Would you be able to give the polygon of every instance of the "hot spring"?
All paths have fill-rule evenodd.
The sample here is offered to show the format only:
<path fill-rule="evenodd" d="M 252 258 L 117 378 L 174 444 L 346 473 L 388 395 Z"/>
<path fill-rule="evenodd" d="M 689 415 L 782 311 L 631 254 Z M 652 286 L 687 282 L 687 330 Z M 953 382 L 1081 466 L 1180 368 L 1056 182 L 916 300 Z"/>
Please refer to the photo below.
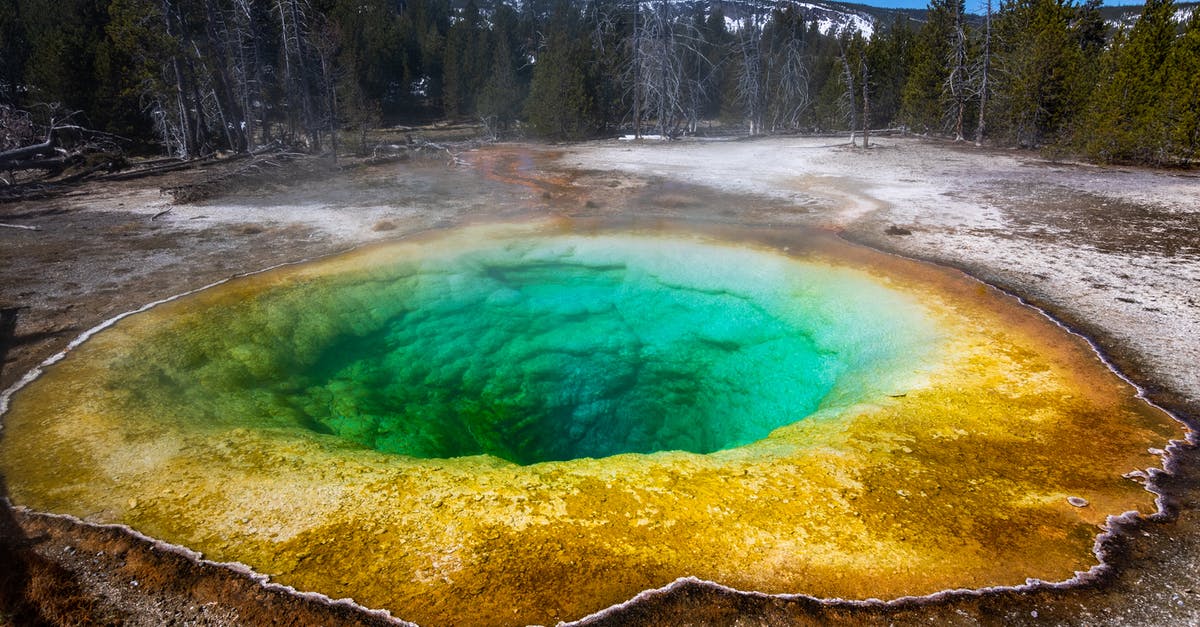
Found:
<path fill-rule="evenodd" d="M 1154 509 L 1153 496 L 1121 474 L 1158 463 L 1145 451 L 1178 433 L 1169 419 L 1147 407 L 1082 344 L 1003 296 L 953 274 L 831 243 L 792 251 L 690 231 L 593 229 L 580 234 L 558 223 L 467 227 L 240 278 L 128 317 L 90 338 L 13 397 L 0 449 L 0 465 L 17 504 L 131 527 L 222 561 L 240 561 L 282 583 L 379 607 L 423 624 L 518 624 L 576 618 L 687 575 L 744 589 L 861 598 L 1064 578 L 1095 563 L 1091 543 L 1106 515 Z M 1087 509 L 1068 504 L 1071 495 L 1087 499 Z"/>
<path fill-rule="evenodd" d="M 831 403 L 846 404 L 908 385 L 936 342 L 936 330 L 915 302 L 851 272 L 736 248 L 675 239 L 609 236 L 532 238 L 481 244 L 478 248 L 375 263 L 369 271 L 305 277 L 246 299 L 196 312 L 158 332 L 113 366 L 141 405 L 153 404 L 192 424 L 303 427 L 384 452 L 423 458 L 489 455 L 520 464 L 672 450 L 706 453 L 753 443 Z"/>

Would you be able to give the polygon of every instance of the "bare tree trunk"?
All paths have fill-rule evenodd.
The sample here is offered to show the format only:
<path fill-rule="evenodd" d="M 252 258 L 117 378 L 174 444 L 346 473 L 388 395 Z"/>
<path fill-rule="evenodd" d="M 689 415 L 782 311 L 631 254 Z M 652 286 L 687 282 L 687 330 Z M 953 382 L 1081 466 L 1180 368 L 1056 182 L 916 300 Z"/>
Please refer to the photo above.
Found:
<path fill-rule="evenodd" d="M 985 33 L 983 44 L 981 67 L 981 77 L 979 85 L 979 108 L 975 142 L 977 146 L 981 146 L 985 130 L 985 115 L 987 107 L 989 86 L 988 81 L 988 74 L 990 62 L 990 45 L 992 10 L 992 0 L 986 0 Z"/>
<path fill-rule="evenodd" d="M 57 156 L 60 152 L 57 148 L 57 142 L 52 131 L 45 141 L 41 143 L 14 149 L 8 151 L 0 152 L 0 170 L 8 171 L 22 169 L 26 164 L 43 160 L 52 155 Z"/>
<path fill-rule="evenodd" d="M 214 69 L 211 73 L 216 84 L 216 94 L 221 118 L 229 148 L 236 152 L 246 152 L 248 143 L 245 136 L 245 122 L 246 112 L 241 109 L 241 102 L 233 90 L 231 75 L 236 71 L 233 67 L 234 55 L 230 52 L 232 35 L 224 13 L 217 7 L 213 0 L 206 0 L 205 5 L 207 31 L 212 49 Z"/>
<path fill-rule="evenodd" d="M 703 36 L 695 27 L 679 19 L 672 11 L 672 4 L 667 0 L 660 0 L 657 4 L 652 2 L 648 11 L 644 14 L 639 11 L 638 26 L 633 39 L 632 62 L 628 69 L 621 74 L 633 82 L 634 110 L 636 137 L 641 137 L 642 119 L 648 113 L 654 114 L 654 126 L 662 136 L 676 136 L 683 127 L 692 125 L 696 114 L 698 93 L 703 89 L 703 79 L 692 80 L 690 64 L 694 62 L 698 66 L 708 63 L 699 46 Z"/>
<path fill-rule="evenodd" d="M 634 5 L 633 25 L 634 31 L 633 53 L 634 81 L 634 104 L 633 111 L 635 131 L 635 139 L 641 139 L 641 117 L 642 113 L 641 92 L 641 60 L 640 56 L 641 40 L 641 32 L 639 24 L 640 0 L 635 0 Z"/>
<path fill-rule="evenodd" d="M 956 6 L 954 20 L 954 40 L 950 51 L 951 57 L 950 61 L 951 71 L 946 80 L 946 86 L 951 96 L 954 121 L 955 141 L 965 141 L 963 129 L 967 96 L 967 58 L 966 39 L 962 13 Z"/>
<path fill-rule="evenodd" d="M 310 141 L 312 150 L 320 150 L 319 125 L 315 124 L 313 108 L 310 101 L 311 93 L 303 40 L 305 15 L 299 7 L 300 0 L 276 0 L 276 8 L 279 15 L 281 43 L 283 51 L 284 71 L 284 87 L 289 110 L 289 122 L 290 132 L 294 137 L 300 129 Z"/>
<path fill-rule="evenodd" d="M 846 89 L 843 95 L 847 98 L 850 117 L 850 142 L 852 146 L 856 146 L 855 132 L 858 127 L 857 112 L 857 108 L 854 104 L 854 97 L 856 92 L 853 73 L 852 73 L 847 53 L 843 47 L 840 58 L 843 71 L 843 78 L 846 84 Z"/>
<path fill-rule="evenodd" d="M 336 92 L 337 73 L 335 65 L 335 57 L 338 45 L 338 35 L 333 25 L 321 20 L 313 30 L 313 42 L 320 66 L 322 86 L 325 92 L 326 104 L 327 127 L 330 135 L 330 143 L 333 160 L 337 161 L 338 142 L 337 138 L 338 122 L 337 91 Z"/>
<path fill-rule="evenodd" d="M 189 77 L 191 77 L 189 84 L 191 88 L 192 104 L 191 110 L 194 111 L 194 123 L 192 127 L 195 133 L 194 144 L 198 155 L 207 153 L 206 131 L 208 127 L 207 121 L 205 116 L 203 98 L 197 79 L 199 75 L 195 68 L 194 60 L 189 59 L 187 64 Z"/>
<path fill-rule="evenodd" d="M 188 111 L 186 96 L 187 91 L 185 81 L 178 54 L 172 53 L 170 59 L 170 64 L 173 80 L 174 96 L 180 131 L 179 135 L 182 142 L 182 157 L 187 158 L 194 156 L 196 152 L 194 141 L 195 134 Z M 173 17 L 174 10 L 170 0 L 162 0 L 161 5 L 165 33 L 170 38 L 177 38 L 173 24 Z"/>
<path fill-rule="evenodd" d="M 772 126 L 775 130 L 782 126 L 795 127 L 799 124 L 800 116 L 812 101 L 809 89 L 809 73 L 805 63 L 805 57 L 799 41 L 793 39 L 788 42 L 781 60 L 777 61 L 779 77 L 773 95 L 774 100 Z"/>
<path fill-rule="evenodd" d="M 49 123 L 45 141 L 0 152 L 0 172 L 8 172 L 10 180 L 13 172 L 25 170 L 43 170 L 57 173 L 85 153 L 112 152 L 117 149 L 112 136 L 72 124 L 64 124 L 52 117 Z M 97 169 L 102 166 L 93 166 Z"/>
<path fill-rule="evenodd" d="M 252 151 L 256 142 L 254 130 L 256 124 L 260 130 L 262 143 L 270 143 L 272 139 L 270 121 L 267 117 L 264 92 L 265 79 L 264 74 L 265 69 L 262 61 L 258 42 L 265 35 L 261 32 L 263 27 L 255 17 L 253 11 L 255 0 L 237 0 L 238 14 L 239 19 L 244 19 L 239 47 L 240 54 L 245 55 L 247 49 L 251 52 L 244 63 L 245 99 L 244 109 L 247 113 L 247 129 L 248 145 Z"/>
<path fill-rule="evenodd" d="M 737 92 L 737 99 L 742 104 L 751 136 L 761 133 L 764 119 L 764 95 L 763 58 L 761 42 L 762 30 L 758 13 L 755 9 L 745 19 L 745 24 L 740 32 L 737 46 L 741 56 L 741 67 L 738 75 Z"/>
<path fill-rule="evenodd" d="M 860 60 L 860 70 L 862 86 L 862 97 L 863 101 L 862 120 L 863 149 L 869 148 L 869 129 L 871 116 L 869 86 L 869 78 L 868 69 L 864 55 Z"/>

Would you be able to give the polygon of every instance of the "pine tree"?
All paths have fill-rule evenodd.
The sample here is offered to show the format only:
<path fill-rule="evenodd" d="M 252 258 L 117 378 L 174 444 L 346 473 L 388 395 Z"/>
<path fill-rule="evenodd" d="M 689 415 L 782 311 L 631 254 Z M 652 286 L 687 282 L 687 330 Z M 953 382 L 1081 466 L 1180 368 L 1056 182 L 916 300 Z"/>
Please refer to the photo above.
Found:
<path fill-rule="evenodd" d="M 450 27 L 450 8 L 447 0 L 407 0 L 399 16 L 398 27 L 401 46 L 401 57 L 402 75 L 397 82 L 400 88 L 395 96 L 396 110 L 418 115 L 442 114 L 442 92 L 445 44 L 446 34 Z"/>
<path fill-rule="evenodd" d="M 520 113 L 522 100 L 520 88 L 518 84 L 507 34 L 497 33 L 497 42 L 493 52 L 493 62 L 490 75 L 479 96 L 477 106 L 478 113 L 488 126 L 495 131 L 500 132 L 508 130 Z"/>
<path fill-rule="evenodd" d="M 965 111 L 961 108 L 965 101 L 965 93 L 959 91 L 965 77 L 958 75 L 965 60 L 965 51 L 960 47 L 966 43 L 961 20 L 966 8 L 963 0 L 931 0 L 927 12 L 927 20 L 917 35 L 912 60 L 902 98 L 902 118 L 913 131 L 922 133 L 946 129 Z M 958 110 L 948 111 L 948 105 Z M 947 121 L 947 112 L 952 113 Z"/>
<path fill-rule="evenodd" d="M 478 92 L 485 78 L 485 73 L 491 64 L 487 62 L 487 33 L 475 0 L 468 0 L 458 17 L 458 21 L 451 26 L 446 38 L 443 81 L 443 113 L 449 117 L 472 115 Z"/>
<path fill-rule="evenodd" d="M 845 96 L 850 90 L 841 57 L 836 56 L 823 56 L 818 74 L 824 79 L 819 82 L 820 88 L 813 109 L 813 123 L 817 131 L 824 132 L 849 129 L 849 118 L 850 112 Z"/>
<path fill-rule="evenodd" d="M 589 86 L 588 68 L 591 50 L 586 38 L 582 37 L 574 9 L 564 2 L 559 4 L 547 28 L 548 33 L 545 44 L 537 54 L 529 95 L 525 108 L 525 113 L 534 132 L 540 135 L 557 139 L 574 140 L 585 138 L 595 133 L 601 123 Z"/>
<path fill-rule="evenodd" d="M 104 30 L 108 19 L 107 2 L 103 0 L 65 0 L 54 3 L 36 0 L 20 0 L 16 11 L 25 27 L 24 34 L 27 39 L 29 54 L 22 73 L 23 87 L 29 90 L 28 98 L 32 101 L 46 103 L 57 102 L 69 109 L 89 112 L 97 109 L 94 66 L 97 50 L 104 38 Z"/>
<path fill-rule="evenodd" d="M 907 16 L 901 13 L 889 28 L 876 33 L 868 43 L 867 62 L 871 79 L 871 126 L 877 128 L 889 125 L 899 117 L 904 87 L 907 79 L 915 36 Z"/>
<path fill-rule="evenodd" d="M 1183 35 L 1176 40 L 1169 57 L 1166 84 L 1166 99 L 1167 121 L 1170 125 L 1170 156 L 1186 164 L 1200 158 L 1200 11 L 1194 8 Z"/>
<path fill-rule="evenodd" d="M 361 100 L 366 107 L 378 108 L 395 95 L 389 93 L 393 85 L 403 74 L 403 55 L 400 19 L 394 8 L 394 4 L 385 0 L 337 0 L 329 12 L 330 17 L 337 26 L 340 48 L 337 61 L 347 71 L 341 90 L 347 93 L 350 101 Z"/>
<path fill-rule="evenodd" d="M 992 115 L 997 134 L 1018 145 L 1037 148 L 1060 140 L 1085 102 L 1081 93 L 1083 54 L 1072 26 L 1076 13 L 1068 0 L 1013 0 L 1002 5 L 998 18 L 995 57 L 995 97 Z"/>
<path fill-rule="evenodd" d="M 19 94 L 24 86 L 25 66 L 31 51 L 26 37 L 25 26 L 22 16 L 20 3 L 13 1 L 0 3 L 0 104 L 19 105 Z"/>
<path fill-rule="evenodd" d="M 1161 164 L 1170 160 L 1170 125 L 1166 122 L 1167 64 L 1176 34 L 1176 26 L 1173 20 L 1174 6 L 1172 0 L 1148 0 L 1138 20 L 1127 34 L 1120 33 L 1115 37 L 1106 60 L 1106 69 L 1111 79 L 1096 90 L 1089 108 L 1087 123 L 1080 127 L 1078 140 L 1090 157 L 1103 162 L 1121 162 Z"/>

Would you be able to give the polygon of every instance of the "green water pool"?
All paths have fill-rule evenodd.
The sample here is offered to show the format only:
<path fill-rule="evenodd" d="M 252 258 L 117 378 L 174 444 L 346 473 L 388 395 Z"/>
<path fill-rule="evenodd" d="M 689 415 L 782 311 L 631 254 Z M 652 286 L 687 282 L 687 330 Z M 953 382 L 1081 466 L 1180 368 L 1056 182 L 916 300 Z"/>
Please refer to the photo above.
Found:
<path fill-rule="evenodd" d="M 166 415 L 195 424 L 302 427 L 377 450 L 422 458 L 443 458 L 487 454 L 519 464 L 670 450 L 705 453 L 749 444 L 834 402 L 847 403 L 882 390 L 921 360 L 935 334 L 917 305 L 857 274 L 749 249 L 665 237 L 561 236 L 484 242 L 322 277 L 300 277 L 241 300 L 190 314 L 119 363 L 133 402 L 161 406 Z"/>

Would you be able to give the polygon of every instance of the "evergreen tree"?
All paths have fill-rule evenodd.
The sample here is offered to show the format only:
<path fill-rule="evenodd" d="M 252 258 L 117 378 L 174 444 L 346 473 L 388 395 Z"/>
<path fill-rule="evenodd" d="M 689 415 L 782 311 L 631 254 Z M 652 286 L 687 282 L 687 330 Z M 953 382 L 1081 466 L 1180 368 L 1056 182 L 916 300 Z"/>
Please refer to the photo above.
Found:
<path fill-rule="evenodd" d="M 486 77 L 486 72 L 491 66 L 488 50 L 487 32 L 475 0 L 468 0 L 447 34 L 444 57 L 443 90 L 443 112 L 447 117 L 468 116 L 473 114 L 477 95 Z"/>
<path fill-rule="evenodd" d="M 949 99 L 958 98 L 959 94 L 951 94 L 949 87 L 958 83 L 948 83 L 959 59 L 959 51 L 956 47 L 961 21 L 965 8 L 963 0 L 931 0 L 927 12 L 927 20 L 917 35 L 907 79 L 902 96 L 901 118 L 914 132 L 923 133 L 945 129 L 946 105 Z"/>
<path fill-rule="evenodd" d="M 581 36 L 581 28 L 574 10 L 567 2 L 560 2 L 550 22 L 544 46 L 538 51 L 525 113 L 534 132 L 540 135 L 557 139 L 578 140 L 592 135 L 603 125 L 589 87 L 592 83 L 588 71 L 591 49 L 586 38 Z"/>
<path fill-rule="evenodd" d="M 98 110 L 95 63 L 108 19 L 107 0 L 65 0 L 53 3 L 37 0 L 17 0 L 19 5 L 16 11 L 25 26 L 24 33 L 28 40 L 28 56 L 21 76 L 31 102 L 60 103 L 69 109 L 89 113 Z M 104 120 L 91 122 L 102 126 Z"/>
<path fill-rule="evenodd" d="M 498 131 L 507 131 L 520 114 L 522 98 L 521 90 L 518 84 L 508 37 L 506 33 L 497 33 L 496 42 L 492 55 L 493 61 L 490 75 L 478 98 L 477 111 L 491 129 Z"/>
<path fill-rule="evenodd" d="M 377 109 L 385 105 L 392 107 L 400 89 L 403 75 L 403 53 L 400 20 L 393 3 L 386 0 L 336 0 L 330 11 L 330 17 L 337 26 L 340 47 L 338 61 L 346 71 L 341 90 L 345 93 L 348 102 L 361 102 L 360 108 Z"/>
<path fill-rule="evenodd" d="M 871 126 L 877 128 L 885 127 L 893 123 L 900 115 L 904 87 L 908 77 L 908 70 L 911 65 L 915 35 L 907 15 L 900 14 L 889 28 L 876 33 L 868 43 L 867 56 L 867 65 L 870 71 L 871 105 Z"/>
<path fill-rule="evenodd" d="M 813 126 L 819 132 L 827 132 L 849 129 L 850 104 L 845 101 L 850 88 L 841 58 L 836 56 L 823 55 L 820 62 L 820 74 L 825 79 L 819 82 L 820 87 L 813 111 Z"/>
<path fill-rule="evenodd" d="M 1092 158 L 1105 162 L 1131 162 L 1161 164 L 1170 160 L 1170 126 L 1167 122 L 1167 64 L 1177 29 L 1173 20 L 1174 8 L 1172 0 L 1147 0 L 1139 18 L 1127 35 L 1119 32 L 1111 45 L 1106 64 L 1110 79 L 1096 90 L 1089 109 L 1088 122 L 1079 129 L 1079 142 Z"/>
<path fill-rule="evenodd" d="M 176 18 L 163 12 L 173 6 L 168 3 L 156 3 L 149 0 L 114 0 L 109 8 L 111 20 L 106 29 L 110 59 L 121 59 L 125 61 L 121 91 L 125 95 L 139 100 L 144 114 L 151 119 L 159 143 L 169 152 L 177 156 L 189 157 L 198 154 L 201 142 L 197 119 L 196 93 L 191 84 L 191 74 L 187 72 L 186 61 L 182 58 L 185 52 L 179 39 Z"/>
<path fill-rule="evenodd" d="M 626 88 L 632 81 L 633 21 L 633 7 L 621 0 L 588 0 L 585 12 L 585 27 L 592 50 L 594 69 L 593 74 L 600 82 L 591 86 L 597 115 L 605 121 L 617 121 L 629 116 L 632 109 L 631 95 Z"/>
<path fill-rule="evenodd" d="M 1103 0 L 1087 0 L 1076 8 L 1072 28 L 1080 48 L 1086 58 L 1094 59 L 1103 51 L 1109 40 L 1109 28 L 1100 11 Z"/>
<path fill-rule="evenodd" d="M 402 73 L 395 94 L 389 97 L 388 102 L 395 102 L 395 111 L 415 115 L 442 114 L 442 94 L 443 60 L 446 33 L 450 28 L 448 0 L 406 0 L 398 22 Z"/>
<path fill-rule="evenodd" d="M 1020 146 L 1037 147 L 1060 141 L 1085 103 L 1083 72 L 1084 58 L 1079 39 L 1071 25 L 1077 14 L 1068 0 L 1012 0 L 1002 5 L 996 23 L 996 43 L 994 55 L 996 88 L 992 116 L 995 133 Z"/>
<path fill-rule="evenodd" d="M 1169 56 L 1166 83 L 1166 101 L 1167 121 L 1171 128 L 1169 151 L 1170 157 L 1186 164 L 1200 158 L 1200 10 L 1194 9 L 1182 36 L 1177 39 Z"/>
<path fill-rule="evenodd" d="M 0 104 L 18 105 L 25 81 L 25 68 L 30 52 L 25 30 L 26 26 L 22 18 L 21 4 L 12 0 L 0 3 Z"/>

